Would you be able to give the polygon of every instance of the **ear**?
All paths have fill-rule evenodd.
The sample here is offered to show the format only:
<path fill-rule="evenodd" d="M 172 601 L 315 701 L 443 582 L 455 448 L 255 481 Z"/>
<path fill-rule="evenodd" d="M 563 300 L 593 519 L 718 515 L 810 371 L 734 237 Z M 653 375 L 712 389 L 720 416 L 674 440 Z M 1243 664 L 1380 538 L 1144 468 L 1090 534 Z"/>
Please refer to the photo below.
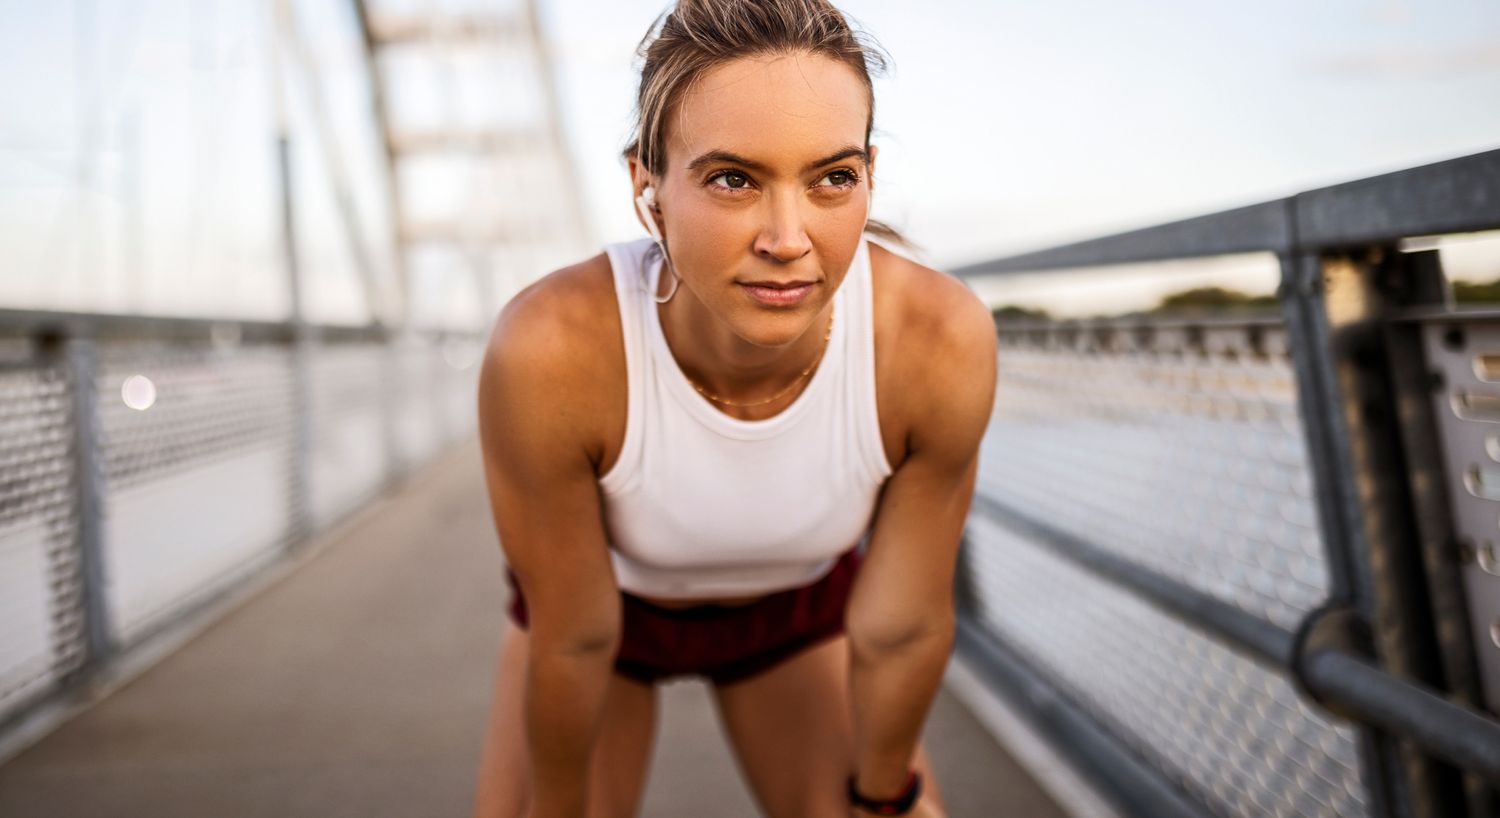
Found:
<path fill-rule="evenodd" d="M 638 156 L 632 155 L 627 161 L 632 186 L 633 196 L 638 195 L 643 188 L 650 183 L 649 175 L 645 170 L 643 163 L 639 160 Z"/>
<path fill-rule="evenodd" d="M 641 214 L 636 202 L 636 198 L 641 195 L 641 191 L 647 186 L 653 184 L 650 176 L 643 165 L 635 155 L 628 159 L 628 165 L 631 177 L 631 200 L 630 207 L 642 227 L 650 231 Z"/>

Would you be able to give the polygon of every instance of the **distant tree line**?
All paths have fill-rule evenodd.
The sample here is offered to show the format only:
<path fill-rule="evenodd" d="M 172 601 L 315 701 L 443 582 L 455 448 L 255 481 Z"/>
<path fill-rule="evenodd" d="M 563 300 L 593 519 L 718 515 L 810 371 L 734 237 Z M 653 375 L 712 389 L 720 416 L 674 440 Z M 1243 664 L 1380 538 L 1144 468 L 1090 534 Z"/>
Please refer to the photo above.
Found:
<path fill-rule="evenodd" d="M 1190 289 L 1166 295 L 1153 308 L 1133 312 L 1091 316 L 1097 318 L 1114 318 L 1167 313 L 1177 314 L 1238 313 L 1279 309 L 1279 300 L 1275 294 L 1253 295 L 1217 286 L 1209 286 Z M 1450 281 L 1455 303 L 1460 304 L 1500 304 L 1500 278 L 1485 282 L 1475 282 L 1456 280 Z M 1012 305 L 1002 305 L 992 310 L 996 320 L 1036 319 L 1047 320 L 1053 318 L 1046 310 Z"/>
<path fill-rule="evenodd" d="M 1189 289 L 1164 296 L 1156 306 L 1146 310 L 1108 315 L 1092 316 L 1097 318 L 1112 317 L 1122 317 L 1168 313 L 1178 314 L 1257 311 L 1279 308 L 1276 294 L 1254 295 L 1216 286 Z M 1002 305 L 991 310 L 997 320 L 1038 319 L 1046 320 L 1053 318 L 1046 310 L 1015 305 Z"/>
<path fill-rule="evenodd" d="M 1491 303 L 1500 302 L 1500 279 L 1486 282 L 1450 281 L 1455 301 L 1459 303 Z"/>

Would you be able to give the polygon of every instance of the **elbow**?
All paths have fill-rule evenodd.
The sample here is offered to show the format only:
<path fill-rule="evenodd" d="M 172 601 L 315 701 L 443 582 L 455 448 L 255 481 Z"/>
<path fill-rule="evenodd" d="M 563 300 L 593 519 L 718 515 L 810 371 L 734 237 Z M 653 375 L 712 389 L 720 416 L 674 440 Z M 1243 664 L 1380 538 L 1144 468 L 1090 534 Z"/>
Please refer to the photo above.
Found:
<path fill-rule="evenodd" d="M 612 658 L 618 651 L 620 644 L 620 635 L 616 633 L 580 634 L 534 640 L 532 646 L 534 652 L 543 651 L 548 653 L 567 656 L 586 657 L 608 656 Z"/>
<path fill-rule="evenodd" d="M 621 623 L 601 623 L 588 628 L 577 627 L 577 623 L 568 623 L 572 626 L 556 631 L 543 627 L 534 627 L 532 634 L 532 650 L 544 650 L 551 653 L 578 656 L 594 656 L 606 654 L 612 657 L 618 652 L 621 642 Z"/>
<path fill-rule="evenodd" d="M 622 639 L 623 613 L 620 595 L 611 588 L 609 593 L 569 592 L 564 595 L 538 592 L 525 598 L 528 622 L 527 626 L 530 650 L 534 654 L 542 652 L 554 655 L 587 657 L 607 653 L 612 655 L 619 650 Z"/>
<path fill-rule="evenodd" d="M 534 613 L 529 628 L 531 652 L 573 657 L 614 656 L 620 648 L 622 624 L 618 616 L 601 617 L 585 621 L 579 619 L 576 611 L 569 611 L 567 616 L 561 619 L 551 618 Z"/>

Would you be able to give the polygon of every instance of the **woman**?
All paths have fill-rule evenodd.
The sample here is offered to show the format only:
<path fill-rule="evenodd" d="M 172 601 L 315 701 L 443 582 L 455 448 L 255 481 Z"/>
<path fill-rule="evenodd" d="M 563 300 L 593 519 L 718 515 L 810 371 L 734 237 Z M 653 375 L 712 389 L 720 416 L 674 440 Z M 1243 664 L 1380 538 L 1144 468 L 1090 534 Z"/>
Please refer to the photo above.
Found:
<path fill-rule="evenodd" d="M 674 677 L 707 677 L 732 749 L 762 810 L 774 818 L 848 818 L 884 814 L 943 816 L 943 801 L 918 739 L 953 645 L 953 570 L 995 385 L 995 336 L 989 311 L 961 282 L 864 240 L 866 232 L 896 237 L 868 218 L 875 158 L 870 64 L 884 64 L 823 0 L 684 0 L 643 39 L 638 138 L 625 150 L 638 217 L 651 237 L 609 245 L 604 254 L 549 274 L 517 295 L 498 316 L 482 367 L 478 404 L 486 477 L 513 594 L 477 794 L 476 815 L 485 818 L 636 815 L 654 734 L 657 683 Z"/>

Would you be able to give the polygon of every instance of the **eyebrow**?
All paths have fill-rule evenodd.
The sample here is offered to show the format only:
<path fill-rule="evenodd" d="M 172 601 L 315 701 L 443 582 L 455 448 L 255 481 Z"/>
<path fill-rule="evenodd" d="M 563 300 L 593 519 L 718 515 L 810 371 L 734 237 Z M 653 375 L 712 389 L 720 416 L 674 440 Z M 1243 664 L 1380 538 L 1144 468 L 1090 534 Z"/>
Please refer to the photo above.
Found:
<path fill-rule="evenodd" d="M 761 172 L 769 172 L 769 168 L 764 164 L 746 158 L 732 152 L 715 149 L 701 155 L 687 165 L 688 172 L 695 172 L 710 164 L 719 163 L 737 164 Z M 864 165 L 868 166 L 868 151 L 857 146 L 849 145 L 825 157 L 809 163 L 802 169 L 802 173 L 809 172 L 822 166 L 854 156 L 859 157 Z"/>

